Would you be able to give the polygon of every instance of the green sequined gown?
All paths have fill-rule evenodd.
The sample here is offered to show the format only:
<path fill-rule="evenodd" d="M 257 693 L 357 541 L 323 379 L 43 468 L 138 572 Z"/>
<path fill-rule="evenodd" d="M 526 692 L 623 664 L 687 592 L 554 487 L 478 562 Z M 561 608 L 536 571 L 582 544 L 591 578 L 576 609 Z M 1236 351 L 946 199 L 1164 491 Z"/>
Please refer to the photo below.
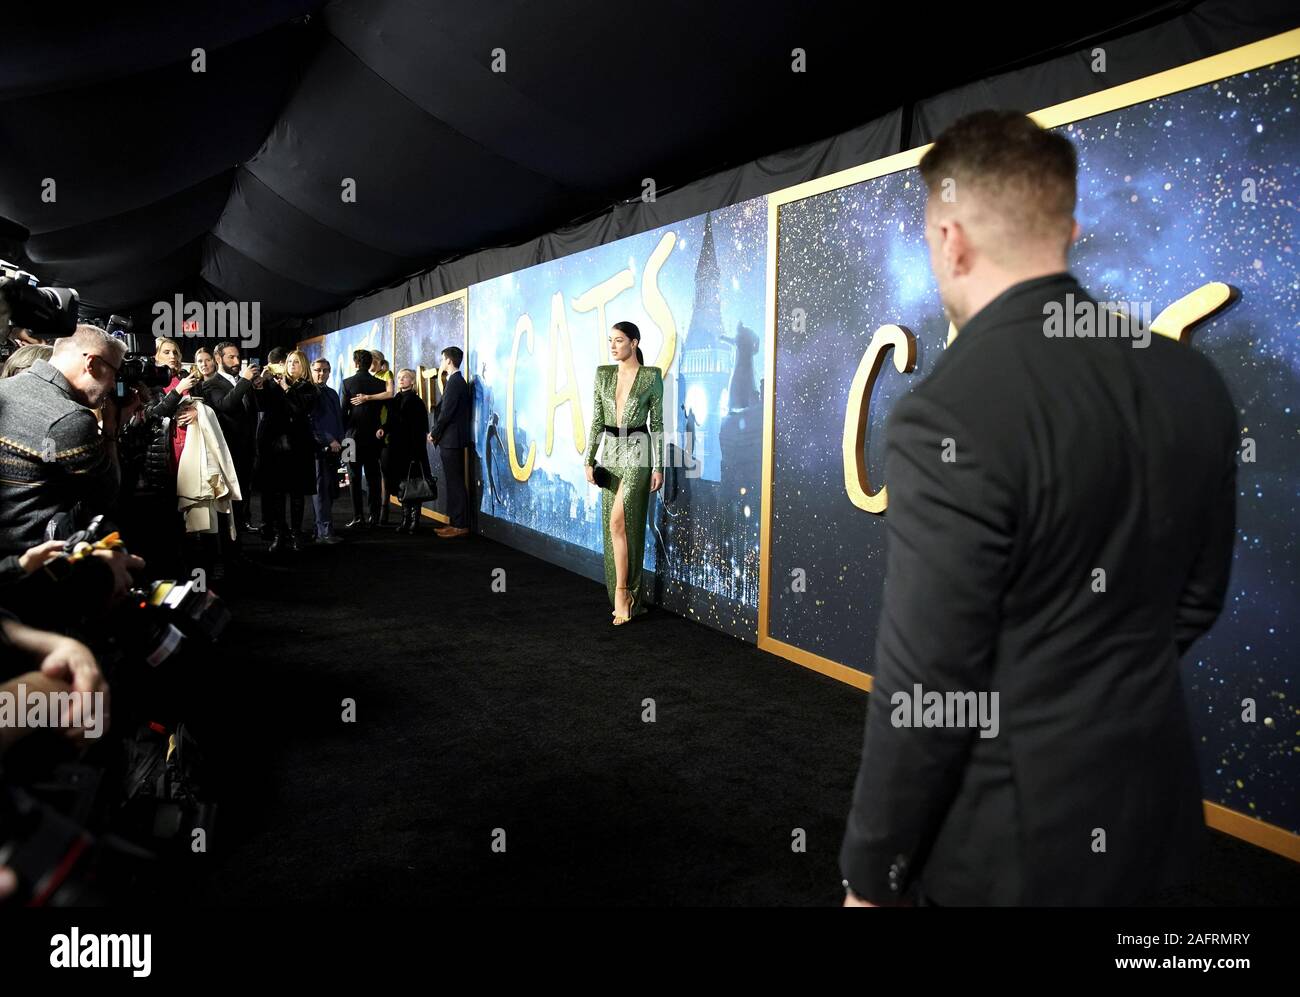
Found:
<path fill-rule="evenodd" d="M 592 419 L 585 456 L 586 464 L 605 468 L 611 476 L 607 487 L 602 488 L 602 521 L 605 575 L 610 603 L 614 605 L 616 585 L 615 559 L 610 536 L 610 516 L 620 483 L 623 487 L 625 533 L 628 552 L 627 586 L 634 601 L 633 617 L 646 612 L 642 583 L 650 478 L 653 472 L 663 470 L 663 383 L 661 371 L 654 367 L 640 366 L 625 402 L 621 419 L 616 416 L 616 395 L 618 364 L 597 367 Z M 616 436 L 603 432 L 606 425 L 631 429 L 645 425 L 652 435 L 637 433 Z"/>

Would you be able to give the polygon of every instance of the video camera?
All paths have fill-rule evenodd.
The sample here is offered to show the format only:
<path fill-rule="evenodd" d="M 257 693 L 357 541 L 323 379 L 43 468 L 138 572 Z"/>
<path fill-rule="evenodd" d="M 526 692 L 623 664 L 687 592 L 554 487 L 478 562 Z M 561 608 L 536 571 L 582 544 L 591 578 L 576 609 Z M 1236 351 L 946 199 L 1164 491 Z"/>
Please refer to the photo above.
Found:
<path fill-rule="evenodd" d="M 25 329 L 35 337 L 45 341 L 73 334 L 78 319 L 79 299 L 76 291 L 70 288 L 42 287 L 34 275 L 7 261 L 0 259 L 0 335 L 7 341 L 11 327 Z"/>

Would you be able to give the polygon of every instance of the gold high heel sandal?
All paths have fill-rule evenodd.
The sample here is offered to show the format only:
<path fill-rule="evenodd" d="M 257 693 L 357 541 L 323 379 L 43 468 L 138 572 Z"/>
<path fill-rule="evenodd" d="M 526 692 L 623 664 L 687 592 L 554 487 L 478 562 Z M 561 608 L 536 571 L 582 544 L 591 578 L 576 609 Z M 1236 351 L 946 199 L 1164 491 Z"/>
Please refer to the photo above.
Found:
<path fill-rule="evenodd" d="M 616 612 L 613 615 L 613 626 L 622 625 L 630 621 L 631 615 L 623 615 Z M 632 591 L 627 587 L 616 587 L 616 591 Z M 628 609 L 630 610 L 635 607 L 635 601 Z"/>

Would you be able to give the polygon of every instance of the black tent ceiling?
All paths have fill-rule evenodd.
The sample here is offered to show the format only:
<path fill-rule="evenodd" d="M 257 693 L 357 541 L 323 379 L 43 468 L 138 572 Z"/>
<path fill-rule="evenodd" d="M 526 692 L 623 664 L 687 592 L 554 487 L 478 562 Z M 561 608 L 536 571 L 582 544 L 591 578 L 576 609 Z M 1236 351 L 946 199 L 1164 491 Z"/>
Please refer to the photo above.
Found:
<path fill-rule="evenodd" d="M 642 4 L 565 0 L 511 3 L 478 0 L 194 2 L 102 6 L 55 25 L 46 13 L 7 12 L 0 41 L 0 213 L 31 229 L 26 262 L 45 282 L 77 286 L 87 311 L 137 311 L 173 295 L 261 302 L 263 317 L 311 316 L 447 258 L 488 245 L 517 242 L 641 192 L 647 176 L 664 190 L 716 169 L 850 128 L 928 94 L 1172 16 L 1192 5 L 1094 2 L 1072 8 L 1069 18 L 1042 18 L 1014 33 L 990 5 L 956 5 L 950 9 L 812 2 L 773 4 L 671 0 Z M 806 50 L 807 72 L 791 72 L 794 48 Z M 193 71 L 196 48 L 204 49 L 205 72 Z M 346 182 L 355 184 L 355 202 L 343 196 Z"/>

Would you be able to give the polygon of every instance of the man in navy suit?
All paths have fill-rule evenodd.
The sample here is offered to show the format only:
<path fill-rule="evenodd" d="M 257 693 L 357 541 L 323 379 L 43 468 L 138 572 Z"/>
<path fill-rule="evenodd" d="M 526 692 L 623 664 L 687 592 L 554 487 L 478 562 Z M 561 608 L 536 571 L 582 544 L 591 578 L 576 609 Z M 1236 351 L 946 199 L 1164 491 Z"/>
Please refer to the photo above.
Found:
<path fill-rule="evenodd" d="M 459 537 L 468 533 L 467 516 L 468 503 L 464 472 L 465 451 L 471 440 L 471 394 L 460 368 L 463 358 L 463 351 L 454 345 L 443 349 L 440 371 L 447 375 L 443 397 L 428 437 L 432 444 L 439 446 L 443 466 L 447 480 L 447 503 L 450 525 L 436 530 L 441 538 Z"/>

